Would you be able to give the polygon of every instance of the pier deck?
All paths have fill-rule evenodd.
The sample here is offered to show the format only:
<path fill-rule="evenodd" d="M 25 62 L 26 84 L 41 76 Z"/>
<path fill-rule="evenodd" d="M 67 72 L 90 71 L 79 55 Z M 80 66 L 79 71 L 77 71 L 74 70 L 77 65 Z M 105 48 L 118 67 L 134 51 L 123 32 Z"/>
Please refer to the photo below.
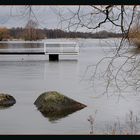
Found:
<path fill-rule="evenodd" d="M 58 60 L 62 58 L 65 59 L 63 56 L 69 56 L 69 58 L 67 57 L 65 58 L 68 59 L 77 59 L 77 57 L 79 54 L 79 47 L 77 43 L 75 42 L 54 42 L 30 41 L 17 41 L 19 42 L 11 41 L 1 41 L 0 44 L 0 61 L 8 60 L 14 60 L 14 57 L 16 61 L 23 60 L 28 60 L 28 57 L 30 61 L 33 57 L 33 60 L 35 60 L 35 55 L 37 60 L 52 60 Z M 7 58 L 6 57 L 9 57 L 9 59 Z M 3 57 L 4 55 L 5 57 Z M 10 57 L 11 56 L 13 57 Z M 60 56 L 62 57 L 59 57 Z"/>

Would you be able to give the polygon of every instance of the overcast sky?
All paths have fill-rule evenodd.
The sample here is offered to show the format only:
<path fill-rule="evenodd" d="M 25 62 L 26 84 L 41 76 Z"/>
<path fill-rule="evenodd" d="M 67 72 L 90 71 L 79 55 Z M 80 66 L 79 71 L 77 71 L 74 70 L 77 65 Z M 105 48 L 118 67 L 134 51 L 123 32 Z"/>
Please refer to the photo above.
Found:
<path fill-rule="evenodd" d="M 66 15 L 66 11 L 63 9 L 70 8 L 72 10 L 77 10 L 77 6 L 32 6 L 32 8 L 36 17 L 39 22 L 41 28 L 58 28 L 59 24 L 58 26 L 60 19 L 59 21 L 59 16 L 56 14 L 58 14 L 60 10 L 62 14 L 64 10 Z M 0 26 L 11 27 L 24 27 L 26 24 L 29 18 L 29 15 L 27 11 L 27 7 L 23 6 L 0 6 Z M 34 18 L 33 16 L 35 15 L 32 15 L 33 19 Z"/>
<path fill-rule="evenodd" d="M 0 6 L 0 26 L 11 27 L 24 27 L 26 24 L 29 18 L 29 16 L 28 14 L 25 6 Z M 43 26 L 45 28 L 57 28 L 58 20 L 56 14 L 53 12 L 52 11 L 50 7 L 48 6 L 33 6 L 33 10 L 40 24 L 40 26 Z"/>
<path fill-rule="evenodd" d="M 65 29 L 65 28 L 67 25 L 67 23 L 65 21 L 63 25 L 59 24 L 60 22 L 60 16 L 57 15 L 59 14 L 64 16 L 67 18 L 68 16 L 69 18 L 71 13 L 78 10 L 78 6 L 63 6 L 57 5 L 59 6 L 32 6 L 32 10 L 34 11 L 34 15 L 32 15 L 32 18 L 36 20 L 35 17 L 36 17 L 39 22 L 39 27 L 42 28 L 54 29 L 58 28 Z M 29 14 L 28 12 L 29 8 L 27 9 L 28 8 L 23 5 L 24 6 L 0 6 L 0 26 L 11 28 L 12 27 L 25 27 L 26 24 L 29 19 Z M 82 15 L 89 13 L 91 9 L 90 10 L 89 6 L 81 6 L 81 7 L 80 11 Z M 102 19 L 102 15 L 95 17 L 95 21 L 94 19 L 93 24 L 96 24 L 96 21 Z M 108 29 L 109 29 L 110 26 L 109 24 L 106 25 L 101 27 L 101 30 Z M 88 30 L 85 28 L 79 27 L 78 30 L 81 31 L 87 32 Z M 88 21 L 88 17 L 84 18 L 86 19 L 82 19 L 86 22 Z M 113 30 L 113 26 L 112 29 L 110 28 L 112 30 Z M 75 20 L 72 21 L 75 22 Z M 115 12 L 117 13 L 116 10 Z"/>

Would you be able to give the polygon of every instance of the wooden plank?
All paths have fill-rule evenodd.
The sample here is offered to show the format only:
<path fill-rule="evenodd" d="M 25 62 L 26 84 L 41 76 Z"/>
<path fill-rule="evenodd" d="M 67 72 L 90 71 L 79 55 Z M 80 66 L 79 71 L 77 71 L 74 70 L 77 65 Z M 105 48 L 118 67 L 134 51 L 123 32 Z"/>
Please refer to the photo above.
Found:
<path fill-rule="evenodd" d="M 42 52 L 0 52 L 0 55 L 44 55 L 46 53 Z"/>
<path fill-rule="evenodd" d="M 80 53 L 76 53 L 70 52 L 72 53 L 67 52 L 69 53 L 45 53 L 48 55 L 52 54 L 65 55 L 78 55 Z"/>

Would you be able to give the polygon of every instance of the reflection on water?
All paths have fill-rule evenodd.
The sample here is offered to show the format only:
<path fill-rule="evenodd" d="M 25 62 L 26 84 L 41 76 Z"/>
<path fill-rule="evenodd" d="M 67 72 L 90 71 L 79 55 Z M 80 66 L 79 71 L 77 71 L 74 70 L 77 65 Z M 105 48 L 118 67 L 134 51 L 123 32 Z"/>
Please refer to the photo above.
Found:
<path fill-rule="evenodd" d="M 85 77 L 85 79 L 82 79 L 85 72 L 87 66 L 96 64 L 102 57 L 106 55 L 104 52 L 110 50 L 107 46 L 107 44 L 104 48 L 104 44 L 100 49 L 101 43 L 97 40 L 82 40 L 83 47 L 80 49 L 80 53 L 78 61 L 67 61 L 51 62 L 47 61 L 25 62 L 0 62 L 0 91 L 6 93 L 10 93 L 16 98 L 17 102 L 15 105 L 7 109 L 0 110 L 0 134 L 89 134 L 89 123 L 87 120 L 90 115 L 94 114 L 95 110 L 99 110 L 96 116 L 96 120 L 94 128 L 95 133 L 104 134 L 106 128 L 106 124 L 113 125 L 116 118 L 119 118 L 121 124 L 124 120 L 125 114 L 132 110 L 138 117 L 140 114 L 140 99 L 138 93 L 136 96 L 132 95 L 129 91 L 125 93 L 121 93 L 126 95 L 125 99 L 120 98 L 120 100 L 114 96 L 106 97 L 108 96 L 101 96 L 100 98 L 96 98 L 97 93 L 92 87 L 89 80 L 93 69 L 89 69 L 89 77 Z M 33 103 L 39 95 L 45 91 L 50 91 L 53 90 L 60 92 L 69 97 L 79 101 L 87 105 L 87 107 L 81 110 L 75 112 L 62 118 L 57 120 L 57 123 L 52 123 L 52 120 L 57 119 L 50 117 L 48 121 L 36 108 Z M 101 85 L 97 83 L 95 88 L 102 89 Z M 105 64 L 100 68 L 103 69 Z M 102 82 L 100 78 L 98 82 Z"/>
<path fill-rule="evenodd" d="M 44 46 L 44 44 L 42 43 L 7 43 L 9 42 L 5 43 L 1 43 L 0 41 L 0 49 L 7 48 L 11 49 L 12 47 L 12 49 L 16 48 L 20 48 L 18 49 L 23 48 L 43 48 Z"/>
<path fill-rule="evenodd" d="M 0 106 L 0 110 L 3 110 L 8 109 L 14 105 L 10 106 L 7 107 L 5 106 Z"/>
<path fill-rule="evenodd" d="M 67 116 L 77 111 L 79 110 L 77 110 L 73 109 L 75 110 L 69 109 L 71 110 L 66 109 L 68 110 L 62 110 L 58 112 L 59 111 L 55 112 L 48 112 L 50 113 L 41 112 L 44 117 L 47 117 L 49 121 L 53 123 L 59 120 L 60 119 L 67 117 L 69 117 Z"/>
<path fill-rule="evenodd" d="M 15 42 L 10 43 L 6 42 L 8 43 L 4 43 L 0 42 L 0 52 L 43 52 L 44 50 L 44 44 L 42 43 L 26 43 L 28 42 L 24 43 L 13 43 Z"/>
<path fill-rule="evenodd" d="M 3 43 L 1 44 L 0 42 L 0 49 L 7 49 L 8 48 L 8 44 L 7 43 Z"/>

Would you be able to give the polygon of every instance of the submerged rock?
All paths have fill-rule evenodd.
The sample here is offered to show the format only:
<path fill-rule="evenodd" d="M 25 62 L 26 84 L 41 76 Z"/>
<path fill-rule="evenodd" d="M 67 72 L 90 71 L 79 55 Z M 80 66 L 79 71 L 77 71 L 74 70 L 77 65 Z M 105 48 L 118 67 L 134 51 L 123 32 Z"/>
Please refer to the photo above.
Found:
<path fill-rule="evenodd" d="M 6 94 L 0 93 L 0 107 L 7 107 L 11 106 L 16 103 L 16 101 L 14 97 L 10 95 Z"/>
<path fill-rule="evenodd" d="M 42 93 L 36 100 L 34 103 L 37 107 L 40 112 L 46 117 L 48 117 L 50 121 L 59 119 L 63 117 L 67 116 L 67 115 L 84 108 L 85 107 L 87 106 L 74 100 L 55 91 L 50 91 L 48 92 Z"/>

